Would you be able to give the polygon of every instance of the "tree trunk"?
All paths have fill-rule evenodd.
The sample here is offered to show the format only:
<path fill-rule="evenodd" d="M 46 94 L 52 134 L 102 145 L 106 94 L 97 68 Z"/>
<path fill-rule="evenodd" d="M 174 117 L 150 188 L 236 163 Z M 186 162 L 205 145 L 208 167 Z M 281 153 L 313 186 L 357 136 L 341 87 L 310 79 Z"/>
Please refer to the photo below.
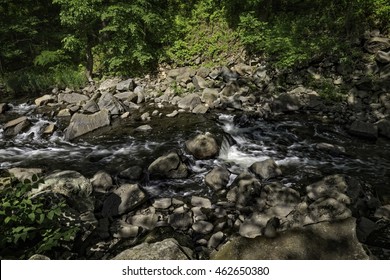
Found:
<path fill-rule="evenodd" d="M 89 82 L 92 83 L 93 81 L 93 68 L 94 64 L 93 57 L 91 40 L 88 37 L 87 41 L 86 50 L 86 75 Z"/>

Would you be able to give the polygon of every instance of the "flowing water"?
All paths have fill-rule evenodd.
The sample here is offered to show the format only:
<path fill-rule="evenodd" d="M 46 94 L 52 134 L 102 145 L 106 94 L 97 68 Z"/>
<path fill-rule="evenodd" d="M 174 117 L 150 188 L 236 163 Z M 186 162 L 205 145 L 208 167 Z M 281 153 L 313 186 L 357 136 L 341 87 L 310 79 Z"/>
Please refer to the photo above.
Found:
<path fill-rule="evenodd" d="M 383 139 L 375 141 L 366 141 L 349 135 L 341 125 L 321 123 L 310 116 L 294 115 L 282 116 L 272 120 L 252 119 L 245 122 L 236 122 L 234 113 L 218 113 L 207 115 L 179 114 L 176 118 L 155 117 L 148 123 L 154 129 L 144 133 L 135 132 L 135 128 L 143 123 L 132 120 L 114 121 L 112 125 L 73 142 L 65 141 L 60 130 L 49 136 L 42 136 L 43 128 L 53 122 L 40 114 L 34 114 L 34 106 L 23 104 L 12 108 L 11 114 L 28 114 L 32 124 L 29 130 L 13 138 L 7 138 L 0 127 L 0 169 L 7 169 L 13 167 L 39 167 L 49 172 L 58 169 L 67 169 L 76 170 L 88 177 L 100 170 L 104 170 L 116 177 L 120 171 L 133 166 L 139 166 L 146 170 L 148 165 L 155 159 L 170 150 L 180 150 L 188 159 L 187 163 L 192 171 L 190 178 L 183 180 L 149 181 L 145 172 L 141 182 L 150 194 L 157 196 L 198 194 L 211 195 L 210 191 L 203 183 L 204 176 L 214 165 L 226 165 L 232 173 L 232 178 L 255 162 L 272 157 L 281 167 L 284 175 L 282 181 L 285 185 L 300 188 L 330 174 L 345 174 L 362 180 L 374 186 L 383 203 L 390 203 L 390 141 Z M 214 133 L 220 141 L 221 149 L 219 157 L 213 160 L 196 160 L 185 152 L 185 141 L 198 133 L 207 131 Z M 321 147 L 320 143 L 332 144 L 337 147 L 329 150 Z"/>

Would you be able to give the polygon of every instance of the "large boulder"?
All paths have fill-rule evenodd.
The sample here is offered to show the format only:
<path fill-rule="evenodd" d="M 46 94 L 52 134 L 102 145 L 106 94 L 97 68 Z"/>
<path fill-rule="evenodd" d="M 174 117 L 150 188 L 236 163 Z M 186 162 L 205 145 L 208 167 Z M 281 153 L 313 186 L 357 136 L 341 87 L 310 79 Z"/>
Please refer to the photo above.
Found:
<path fill-rule="evenodd" d="M 356 237 L 356 221 L 353 217 L 337 222 L 325 222 L 314 224 L 280 233 L 273 238 L 268 238 L 264 236 L 259 236 L 254 239 L 250 239 L 243 237 L 238 237 L 234 238 L 220 248 L 211 255 L 211 260 L 285 260 L 289 259 L 304 260 L 312 259 L 313 260 L 351 260 L 370 259 Z"/>
<path fill-rule="evenodd" d="M 50 102 L 54 102 L 55 101 L 55 97 L 53 95 L 49 95 L 47 94 L 45 95 L 44 95 L 36 99 L 35 99 L 34 103 L 35 101 L 36 106 L 40 106 L 45 105 Z"/>
<path fill-rule="evenodd" d="M 213 170 L 208 173 L 205 177 L 205 181 L 206 185 L 210 187 L 215 191 L 217 191 L 226 188 L 227 185 L 229 181 L 230 176 L 230 172 L 224 167 L 215 167 Z"/>
<path fill-rule="evenodd" d="M 110 124 L 110 118 L 109 113 L 107 109 L 102 109 L 102 110 L 94 114 L 89 115 L 77 113 L 72 116 L 69 126 L 65 129 L 65 140 L 72 140 L 80 136 L 92 131 Z"/>
<path fill-rule="evenodd" d="M 125 110 L 124 108 L 118 100 L 110 93 L 103 93 L 98 102 L 98 105 L 101 110 L 103 109 L 107 109 L 110 113 L 112 115 L 117 115 L 122 114 Z"/>
<path fill-rule="evenodd" d="M 170 238 L 162 241 L 150 244 L 147 243 L 143 243 L 132 248 L 126 250 L 122 252 L 113 258 L 115 260 L 186 260 L 191 259 L 191 256 L 183 252 L 189 252 L 189 249 L 181 247 L 176 240 L 172 238 Z"/>
<path fill-rule="evenodd" d="M 182 98 L 177 104 L 179 108 L 184 109 L 188 109 L 192 111 L 197 105 L 201 104 L 201 100 L 199 96 L 198 95 L 194 93 L 195 94 L 190 94 Z"/>
<path fill-rule="evenodd" d="M 148 199 L 147 194 L 136 184 L 124 184 L 112 192 L 103 203 L 102 215 L 105 217 L 109 217 L 121 215 L 125 213 L 129 212 L 137 207 L 143 203 Z"/>
<path fill-rule="evenodd" d="M 197 159 L 208 159 L 216 157 L 219 153 L 219 147 L 213 135 L 209 133 L 204 133 L 206 134 L 200 134 L 193 138 L 193 139 L 186 141 L 186 147 L 190 154 L 191 154 Z"/>
<path fill-rule="evenodd" d="M 102 82 L 99 86 L 98 90 L 103 93 L 104 92 L 114 92 L 116 90 L 117 86 L 120 81 L 118 78 L 114 78 L 112 79 L 108 79 Z"/>
<path fill-rule="evenodd" d="M 186 178 L 188 175 L 188 168 L 185 163 L 181 160 L 180 156 L 175 152 L 172 152 L 166 155 L 165 155 L 158 158 L 149 166 L 148 171 L 151 178 L 168 178 L 173 179 Z"/>
<path fill-rule="evenodd" d="M 3 127 L 4 131 L 4 135 L 9 136 L 15 136 L 21 132 L 25 131 L 30 125 L 31 124 L 29 120 L 26 116 L 23 116 L 16 119 L 10 121 L 6 123 Z"/>
<path fill-rule="evenodd" d="M 58 102 L 61 103 L 63 102 L 71 104 L 77 104 L 88 101 L 89 99 L 89 97 L 83 94 L 75 93 L 60 93 L 58 96 Z"/>
<path fill-rule="evenodd" d="M 131 90 L 130 91 L 134 89 L 135 84 L 133 79 L 127 79 L 127 80 L 119 82 L 116 86 L 116 90 L 121 91 L 127 91 Z"/>

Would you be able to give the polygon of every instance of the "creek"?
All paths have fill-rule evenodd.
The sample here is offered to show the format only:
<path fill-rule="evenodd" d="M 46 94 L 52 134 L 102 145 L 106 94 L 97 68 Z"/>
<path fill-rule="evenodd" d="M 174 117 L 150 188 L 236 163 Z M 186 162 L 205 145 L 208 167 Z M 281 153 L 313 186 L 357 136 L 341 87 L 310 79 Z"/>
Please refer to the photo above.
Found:
<path fill-rule="evenodd" d="M 32 124 L 28 131 L 8 139 L 0 128 L 0 169 L 4 170 L 13 167 L 26 167 L 42 168 L 47 172 L 55 170 L 75 170 L 90 178 L 99 170 L 105 170 L 120 181 L 119 172 L 133 166 L 141 167 L 144 171 L 140 183 L 153 196 L 163 196 L 212 195 L 211 191 L 203 182 L 204 175 L 211 170 L 213 166 L 225 164 L 232 173 L 231 180 L 239 173 L 255 162 L 272 157 L 280 166 L 283 172 L 282 183 L 302 191 L 305 186 L 331 174 L 345 174 L 368 183 L 375 188 L 383 204 L 390 204 L 390 141 L 383 138 L 373 141 L 350 136 L 342 125 L 319 121 L 316 116 L 299 114 L 283 115 L 265 120 L 243 114 L 238 116 L 233 112 L 215 112 L 203 115 L 181 113 L 174 118 L 154 117 L 147 123 L 153 128 L 146 132 L 136 132 L 135 128 L 146 123 L 134 119 L 116 120 L 109 126 L 70 142 L 64 140 L 60 129 L 50 136 L 42 136 L 42 127 L 53 121 L 42 114 L 36 114 L 33 106 L 22 104 L 13 106 L 9 114 L 28 114 Z M 150 181 L 145 171 L 152 161 L 170 150 L 179 150 L 183 153 L 192 172 L 188 179 L 178 180 Z M 185 152 L 185 141 L 198 133 L 207 131 L 213 133 L 220 142 L 221 150 L 218 158 L 210 160 L 196 160 Z"/>

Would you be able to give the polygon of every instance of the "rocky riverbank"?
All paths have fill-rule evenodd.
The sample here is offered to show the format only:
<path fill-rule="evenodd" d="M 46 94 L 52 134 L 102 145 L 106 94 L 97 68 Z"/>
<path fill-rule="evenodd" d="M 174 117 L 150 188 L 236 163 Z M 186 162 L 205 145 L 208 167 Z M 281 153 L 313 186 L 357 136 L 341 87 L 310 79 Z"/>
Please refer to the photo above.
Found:
<path fill-rule="evenodd" d="M 390 205 L 383 205 L 377 196 L 376 190 L 365 183 L 343 174 L 334 174 L 300 187 L 290 187 L 281 182 L 286 175 L 272 157 L 252 164 L 237 171 L 229 162 L 212 164 L 223 151 L 224 133 L 213 134 L 206 130 L 193 132 L 194 137 L 186 139 L 184 147 L 179 146 L 141 166 L 135 164 L 115 175 L 102 170 L 89 178 L 74 170 L 59 170 L 46 175 L 43 169 L 9 168 L 2 181 L 11 176 L 22 180 L 36 174 L 45 180 L 34 195 L 53 193 L 66 197 L 70 211 L 74 222 L 81 230 L 71 251 L 51 257 L 62 259 L 263 259 L 350 259 L 389 258 Z M 328 58 L 293 71 L 278 71 L 260 61 L 238 62 L 223 67 L 162 69 L 156 77 L 149 76 L 135 79 L 109 79 L 78 91 L 54 89 L 52 93 L 39 97 L 22 112 L 7 111 L 13 104 L 0 104 L 1 140 L 12 139 L 30 131 L 31 136 L 50 137 L 53 133 L 71 143 L 100 137 L 125 122 L 137 124 L 132 133 L 146 134 L 152 130 L 159 131 L 158 122 L 174 121 L 181 114 L 207 115 L 219 111 L 235 113 L 236 124 L 244 128 L 259 119 L 272 119 L 280 115 L 300 114 L 317 119 L 322 122 L 342 125 L 352 134 L 367 141 L 373 141 L 390 138 L 390 84 L 389 79 L 390 53 L 390 40 L 372 31 L 363 42 L 367 57 L 355 62 L 353 68 Z M 194 167 L 192 163 L 201 160 L 209 160 L 212 166 L 201 179 L 209 190 L 209 195 L 197 195 L 156 197 L 144 190 L 148 180 L 158 180 L 169 183 L 190 177 Z M 343 147 L 321 142 L 315 148 L 330 154 L 344 154 Z M 49 118 L 38 130 L 32 130 L 31 113 Z M 332 101 L 327 91 L 348 93 L 344 101 Z"/>

